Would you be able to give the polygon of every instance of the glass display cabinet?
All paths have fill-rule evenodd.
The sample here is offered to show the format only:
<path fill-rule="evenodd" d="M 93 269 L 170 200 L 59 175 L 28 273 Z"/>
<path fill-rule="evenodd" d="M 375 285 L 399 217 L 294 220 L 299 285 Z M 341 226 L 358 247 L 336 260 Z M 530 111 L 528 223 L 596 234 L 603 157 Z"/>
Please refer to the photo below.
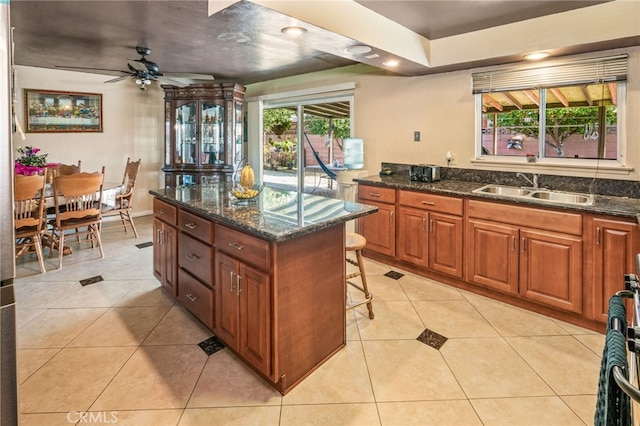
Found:
<path fill-rule="evenodd" d="M 192 85 L 182 88 L 169 85 L 162 85 L 165 95 L 165 157 L 163 170 L 165 174 L 165 187 L 202 183 L 231 180 L 234 169 L 244 156 L 244 127 L 243 116 L 244 87 L 235 83 L 215 83 L 211 84 Z"/>

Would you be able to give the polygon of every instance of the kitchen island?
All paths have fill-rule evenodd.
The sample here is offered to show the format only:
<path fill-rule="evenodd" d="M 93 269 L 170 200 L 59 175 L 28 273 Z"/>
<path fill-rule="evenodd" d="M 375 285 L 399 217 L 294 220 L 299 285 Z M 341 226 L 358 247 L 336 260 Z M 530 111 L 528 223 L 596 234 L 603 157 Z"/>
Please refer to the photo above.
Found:
<path fill-rule="evenodd" d="M 346 344 L 345 283 L 345 222 L 377 212 L 376 207 L 358 203 L 265 187 L 255 201 L 236 200 L 230 193 L 228 184 L 217 183 L 152 190 L 154 197 L 154 274 L 173 297 L 215 333 L 216 337 L 280 392 L 285 394 Z"/>

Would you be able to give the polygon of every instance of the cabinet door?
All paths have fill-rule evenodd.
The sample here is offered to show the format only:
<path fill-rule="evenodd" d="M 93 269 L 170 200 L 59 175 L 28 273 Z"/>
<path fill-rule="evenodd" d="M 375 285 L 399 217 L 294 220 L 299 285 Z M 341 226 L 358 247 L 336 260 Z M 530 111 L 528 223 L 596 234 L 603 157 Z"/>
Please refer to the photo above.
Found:
<path fill-rule="evenodd" d="M 238 286 L 240 309 L 241 334 L 239 352 L 244 358 L 265 374 L 270 375 L 271 359 L 271 327 L 270 276 L 245 264 L 241 264 L 238 279 Z"/>
<path fill-rule="evenodd" d="M 367 241 L 366 249 L 374 251 L 384 255 L 395 256 L 395 205 L 366 200 L 361 202 L 378 207 L 378 212 L 359 219 L 358 231 L 365 237 Z"/>
<path fill-rule="evenodd" d="M 591 217 L 588 222 L 587 251 L 589 269 L 587 282 L 589 286 L 590 298 L 593 302 L 593 308 L 587 314 L 590 318 L 601 321 L 606 322 L 609 302 L 610 297 L 620 290 L 624 290 L 624 274 L 640 272 L 636 270 L 635 256 L 640 250 L 640 241 L 637 223 Z"/>
<path fill-rule="evenodd" d="M 463 258 L 463 222 L 462 217 L 437 213 L 431 213 L 429 217 L 429 232 L 428 269 L 461 278 L 463 274 L 462 260 Z"/>
<path fill-rule="evenodd" d="M 239 262 L 217 250 L 216 254 L 215 269 L 216 278 L 215 283 L 215 331 L 216 335 L 232 348 L 238 350 L 239 346 L 240 331 L 240 324 L 237 282 L 237 277 L 239 270 Z"/>
<path fill-rule="evenodd" d="M 178 101 L 175 109 L 174 146 L 174 160 L 176 164 L 186 164 L 195 165 L 198 161 L 197 141 L 198 137 L 198 116 L 197 101 Z"/>
<path fill-rule="evenodd" d="M 220 164 L 224 163 L 225 154 L 224 119 L 224 107 L 214 101 L 206 100 L 200 101 L 200 137 L 201 135 L 200 165 L 211 164 Z"/>
<path fill-rule="evenodd" d="M 396 255 L 397 259 L 412 263 L 421 266 L 427 267 L 427 225 L 429 218 L 429 213 L 426 211 L 403 207 L 398 207 L 397 213 L 398 215 L 398 231 L 396 241 Z"/>
<path fill-rule="evenodd" d="M 154 275 L 171 295 L 177 297 L 177 234 L 176 229 L 155 218 L 153 225 L 154 238 L 153 243 L 154 248 L 153 255 L 153 271 Z"/>
<path fill-rule="evenodd" d="M 521 296 L 544 304 L 568 311 L 578 313 L 582 313 L 582 242 L 580 237 L 553 233 L 545 233 L 541 231 L 521 230 L 520 235 L 520 286 L 519 291 Z"/>
<path fill-rule="evenodd" d="M 505 292 L 514 294 L 518 294 L 518 257 L 519 243 L 518 239 L 519 231 L 517 227 L 478 220 L 469 219 L 467 226 L 465 256 L 465 268 L 466 280 Z"/>

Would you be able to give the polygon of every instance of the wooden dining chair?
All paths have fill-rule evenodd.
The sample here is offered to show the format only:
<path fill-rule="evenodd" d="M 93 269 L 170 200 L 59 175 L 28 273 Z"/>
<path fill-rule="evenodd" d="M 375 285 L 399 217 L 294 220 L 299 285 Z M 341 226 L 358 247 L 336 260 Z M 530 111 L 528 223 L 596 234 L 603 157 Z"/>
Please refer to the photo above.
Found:
<path fill-rule="evenodd" d="M 46 182 L 52 184 L 54 176 L 70 175 L 81 172 L 81 160 L 78 160 L 77 165 L 73 164 L 60 164 L 56 166 L 52 167 L 48 167 L 46 170 Z"/>
<path fill-rule="evenodd" d="M 83 172 L 70 175 L 55 176 L 53 182 L 55 219 L 50 221 L 54 243 L 59 255 L 59 267 L 61 269 L 65 243 L 68 237 L 78 237 L 74 243 L 82 243 L 81 236 L 86 236 L 92 247 L 98 246 L 101 259 L 104 255 L 100 235 L 100 230 L 102 217 L 101 208 L 105 167 L 103 166 L 101 172 L 89 173 Z"/>
<path fill-rule="evenodd" d="M 121 224 L 124 228 L 125 232 L 128 232 L 127 223 L 130 224 L 136 238 L 139 237 L 133 221 L 132 214 L 132 203 L 135 185 L 141 164 L 141 159 L 135 162 L 128 158 L 126 164 L 122 183 L 124 191 L 116 196 L 114 205 L 103 204 L 103 217 L 120 215 Z"/>
<path fill-rule="evenodd" d="M 15 256 L 17 258 L 30 252 L 33 248 L 37 255 L 41 272 L 47 272 L 44 265 L 41 236 L 43 232 L 45 196 L 45 185 L 46 181 L 44 175 L 34 175 L 30 176 L 20 175 L 15 175 L 14 180 L 14 213 L 16 249 Z"/>

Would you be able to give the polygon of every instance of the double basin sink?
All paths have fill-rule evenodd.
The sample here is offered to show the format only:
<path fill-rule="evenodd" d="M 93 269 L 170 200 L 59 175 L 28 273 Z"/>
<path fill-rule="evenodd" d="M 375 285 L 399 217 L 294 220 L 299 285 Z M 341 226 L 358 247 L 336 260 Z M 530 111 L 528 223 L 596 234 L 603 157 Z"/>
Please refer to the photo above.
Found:
<path fill-rule="evenodd" d="M 594 196 L 590 194 L 552 191 L 547 189 L 528 187 L 515 187 L 502 185 L 490 184 L 472 191 L 473 193 L 488 194 L 505 198 L 530 199 L 553 203 L 558 203 L 574 205 L 592 205 L 594 201 Z"/>

